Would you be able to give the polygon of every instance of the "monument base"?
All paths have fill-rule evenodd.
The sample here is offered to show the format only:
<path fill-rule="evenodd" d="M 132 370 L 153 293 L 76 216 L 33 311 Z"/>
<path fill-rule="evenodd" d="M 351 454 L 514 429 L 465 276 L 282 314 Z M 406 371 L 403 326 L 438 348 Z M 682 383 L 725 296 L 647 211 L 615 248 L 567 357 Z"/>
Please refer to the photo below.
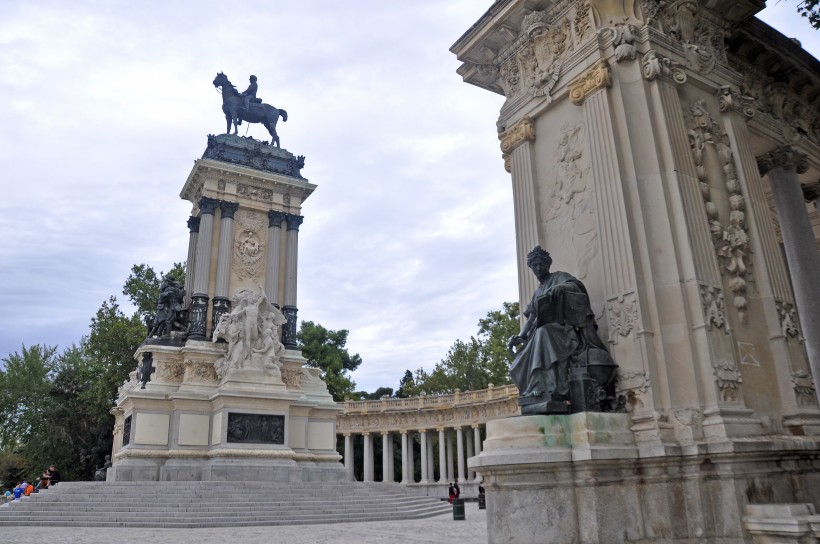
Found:
<path fill-rule="evenodd" d="M 468 460 L 468 466 L 482 475 L 487 493 L 487 516 L 489 543 L 626 543 L 691 543 L 695 542 L 746 543 L 752 539 L 742 524 L 746 505 L 766 503 L 820 503 L 820 441 L 815 437 L 773 436 L 697 443 L 686 446 L 662 446 L 652 449 L 636 447 L 630 427 L 630 415 L 616 413 L 580 413 L 569 415 L 536 415 L 489 421 L 484 452 Z"/>
<path fill-rule="evenodd" d="M 299 351 L 289 350 L 282 355 L 281 370 L 266 374 L 259 370 L 233 369 L 221 378 L 217 376 L 213 363 L 225 355 L 226 344 L 190 340 L 183 345 L 144 344 L 137 352 L 137 358 L 144 351 L 152 351 L 155 371 L 144 389 L 137 383 L 135 373 L 121 389 L 117 405 L 112 411 L 116 418 L 112 467 L 108 471 L 107 480 L 113 481 L 340 481 L 347 478 L 336 449 L 335 416 L 341 409 L 330 396 L 316 369 L 303 367 L 305 360 Z"/>

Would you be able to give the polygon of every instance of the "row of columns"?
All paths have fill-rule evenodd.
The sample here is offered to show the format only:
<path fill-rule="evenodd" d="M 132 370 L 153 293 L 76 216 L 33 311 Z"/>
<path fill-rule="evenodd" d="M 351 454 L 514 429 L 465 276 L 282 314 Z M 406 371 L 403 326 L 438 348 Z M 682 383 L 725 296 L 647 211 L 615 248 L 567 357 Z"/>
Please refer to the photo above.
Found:
<path fill-rule="evenodd" d="M 231 311 L 229 288 L 232 259 L 233 229 L 234 216 L 240 204 L 202 196 L 199 202 L 200 215 L 188 219 L 189 232 L 188 269 L 186 273 L 186 304 L 190 309 L 190 339 L 205 339 L 209 336 L 206 325 L 209 295 L 211 251 L 213 237 L 215 212 L 218 206 L 221 213 L 214 294 L 212 302 L 212 333 L 222 315 Z M 302 216 L 271 209 L 268 213 L 268 236 L 265 283 L 265 294 L 271 303 L 280 308 L 279 294 L 280 244 L 282 222 L 287 224 L 284 299 L 281 308 L 288 322 L 283 328 L 283 343 L 287 349 L 296 349 L 298 231 L 303 220 Z"/>
<path fill-rule="evenodd" d="M 472 436 L 465 437 L 465 428 L 456 426 L 450 434 L 446 428 L 438 428 L 438 483 L 446 484 L 456 478 L 462 481 L 470 481 L 475 479 L 475 473 L 466 471 L 466 458 L 480 454 L 482 449 L 480 425 L 472 425 Z M 434 446 L 432 438 L 425 428 L 417 431 L 401 431 L 401 484 L 435 482 L 435 467 Z M 395 481 L 394 457 L 392 432 L 382 430 L 382 481 L 389 482 Z M 375 481 L 373 433 L 363 432 L 363 462 L 362 477 L 363 481 Z M 350 481 L 355 479 L 354 452 L 354 433 L 344 433 L 345 440 L 344 463 Z M 418 432 L 420 448 L 420 475 L 416 480 L 414 444 L 415 440 L 414 432 Z M 453 445 L 453 435 L 455 435 L 455 451 Z"/>

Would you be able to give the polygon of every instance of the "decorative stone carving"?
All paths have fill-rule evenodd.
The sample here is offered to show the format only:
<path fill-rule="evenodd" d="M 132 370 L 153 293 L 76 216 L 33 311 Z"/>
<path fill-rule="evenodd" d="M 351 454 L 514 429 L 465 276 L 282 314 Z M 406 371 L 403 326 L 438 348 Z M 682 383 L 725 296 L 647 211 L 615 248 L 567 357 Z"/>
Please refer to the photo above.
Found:
<path fill-rule="evenodd" d="M 206 321 L 208 302 L 209 298 L 206 294 L 196 293 L 192 295 L 190 311 L 189 338 L 204 339 L 206 331 Z"/>
<path fill-rule="evenodd" d="M 779 167 L 789 170 L 793 170 L 798 174 L 802 174 L 806 172 L 809 166 L 807 158 L 807 155 L 797 150 L 794 147 L 786 145 L 778 148 L 757 158 L 758 167 L 761 175 L 764 175 L 774 168 Z"/>
<path fill-rule="evenodd" d="M 283 368 L 281 372 L 283 381 L 288 388 L 301 388 L 301 380 L 303 375 L 300 368 Z"/>
<path fill-rule="evenodd" d="M 716 379 L 716 385 L 720 396 L 720 400 L 724 402 L 738 402 L 738 397 L 740 386 L 742 382 L 740 371 L 736 363 L 732 360 L 725 360 L 721 361 L 712 361 L 713 372 Z"/>
<path fill-rule="evenodd" d="M 269 218 L 268 226 L 270 227 L 281 228 L 281 223 L 285 220 L 287 213 L 282 211 L 268 210 L 268 220 Z"/>
<path fill-rule="evenodd" d="M 745 323 L 747 301 L 745 296 L 747 280 L 751 275 L 747 267 L 746 261 L 750 245 L 750 241 L 745 222 L 745 201 L 735 167 L 733 155 L 726 131 L 717 124 L 707 110 L 704 101 L 698 100 L 688 110 L 691 128 L 688 135 L 704 202 L 711 236 L 722 271 L 730 276 L 728 285 L 733 297 L 733 303 L 738 312 L 741 323 Z M 726 189 L 729 207 L 725 228 L 717 204 L 711 199 L 711 184 L 716 173 L 708 170 L 706 163 L 706 154 L 711 149 L 716 153 L 721 169 L 720 176 Z"/>
<path fill-rule="evenodd" d="M 245 369 L 261 371 L 276 378 L 280 376 L 281 358 L 285 348 L 279 340 L 280 328 L 286 321 L 282 313 L 268 302 L 264 292 L 261 288 L 259 294 L 247 289 L 239 291 L 233 298 L 232 304 L 233 310 L 221 317 L 213 333 L 213 342 L 223 338 L 228 344 L 228 350 L 225 356 L 215 361 L 213 366 L 220 379 L 224 379 L 232 370 Z"/>
<path fill-rule="evenodd" d="M 239 207 L 239 202 L 229 202 L 224 200 L 220 201 L 220 205 L 221 215 L 222 219 L 234 219 L 235 214 Z"/>
<path fill-rule="evenodd" d="M 581 105 L 587 97 L 597 91 L 611 86 L 612 81 L 609 67 L 605 60 L 601 59 L 585 72 L 568 84 L 570 100 L 576 105 Z"/>
<path fill-rule="evenodd" d="M 688 426 L 698 425 L 701 420 L 701 413 L 700 409 L 692 407 L 685 407 L 687 408 L 677 409 L 673 411 L 675 418 L 681 425 Z"/>
<path fill-rule="evenodd" d="M 185 370 L 185 374 L 184 381 L 193 383 L 212 384 L 216 383 L 218 379 L 216 372 L 212 363 L 205 361 L 196 361 L 188 359 L 184 360 Z"/>
<path fill-rule="evenodd" d="M 529 116 L 525 116 L 517 122 L 511 127 L 499 134 L 500 145 L 503 153 L 509 155 L 517 147 L 523 143 L 529 141 L 534 141 L 536 137 L 535 128 L 533 121 Z"/>
<path fill-rule="evenodd" d="M 273 191 L 269 189 L 253 186 L 242 183 L 237 185 L 237 195 L 252 200 L 260 202 L 269 203 L 273 200 Z"/>
<path fill-rule="evenodd" d="M 796 310 L 793 303 L 776 300 L 776 305 L 782 333 L 784 336 L 793 338 L 799 336 L 798 321 Z"/>
<path fill-rule="evenodd" d="M 646 396 L 650 386 L 650 381 L 644 370 L 625 370 L 619 369 L 617 394 L 625 396 L 626 400 L 626 405 L 629 411 L 633 412 L 637 409 L 643 408 L 646 404 Z"/>
<path fill-rule="evenodd" d="M 181 383 L 184 375 L 185 369 L 184 363 L 176 361 L 166 361 L 157 365 L 158 366 L 157 373 L 162 381 L 174 383 Z"/>
<path fill-rule="evenodd" d="M 286 214 L 285 218 L 287 223 L 287 231 L 298 231 L 301 224 L 303 223 L 304 217 L 299 215 L 291 214 Z"/>
<path fill-rule="evenodd" d="M 305 156 L 295 156 L 286 150 L 275 148 L 252 138 L 233 135 L 225 134 L 219 136 L 209 135 L 207 147 L 202 158 L 215 160 L 303 179 L 301 173 L 305 163 Z"/>
<path fill-rule="evenodd" d="M 655 50 L 650 50 L 642 57 L 642 71 L 643 75 L 646 79 L 651 81 L 662 77 L 667 79 L 678 85 L 685 83 L 687 79 L 685 72 L 680 64 L 665 57 L 659 56 Z"/>
<path fill-rule="evenodd" d="M 219 205 L 220 201 L 216 199 L 208 197 L 201 197 L 199 200 L 199 207 L 202 214 L 207 214 L 214 215 L 216 209 Z"/>
<path fill-rule="evenodd" d="M 612 36 L 616 62 L 631 61 L 636 59 L 637 51 L 633 44 L 634 40 L 634 35 L 632 27 L 625 22 L 615 24 L 610 29 Z"/>
<path fill-rule="evenodd" d="M 724 297 L 720 289 L 712 286 L 701 286 L 700 291 L 706 326 L 709 330 L 713 326 L 718 329 L 723 328 L 728 332 L 728 328 L 725 313 L 725 306 Z"/>
<path fill-rule="evenodd" d="M 799 370 L 792 373 L 792 377 L 793 385 L 798 406 L 805 407 L 817 407 L 817 400 L 815 386 L 813 378 L 807 370 Z"/>
<path fill-rule="evenodd" d="M 249 278 L 258 280 L 261 276 L 264 259 L 264 246 L 263 233 L 266 229 L 264 218 L 261 214 L 241 209 L 237 214 L 234 230 L 233 259 L 234 269 L 237 276 L 241 279 Z"/>
<path fill-rule="evenodd" d="M 187 222 L 187 225 L 191 234 L 199 232 L 200 221 L 200 217 L 190 216 Z"/>
<path fill-rule="evenodd" d="M 627 337 L 638 325 L 639 320 L 637 299 L 634 293 L 630 293 L 620 296 L 608 302 L 607 307 L 610 336 L 610 342 L 617 343 L 617 337 Z"/>
<path fill-rule="evenodd" d="M 588 38 L 592 33 L 592 24 L 591 9 L 589 3 L 584 0 L 578 4 L 573 22 L 573 28 L 575 33 L 576 43 L 580 44 Z"/>
<path fill-rule="evenodd" d="M 750 120 L 755 114 L 754 102 L 756 100 L 752 97 L 743 95 L 739 92 L 730 86 L 721 86 L 717 92 L 719 110 L 722 112 L 729 112 L 736 111 L 740 112 Z"/>
<path fill-rule="evenodd" d="M 724 43 L 726 31 L 726 23 L 717 17 L 708 15 L 705 11 L 699 7 L 696 0 L 678 0 L 671 2 L 655 2 L 650 0 L 643 3 L 644 16 L 649 18 L 653 21 L 657 20 L 660 25 L 660 30 L 682 44 L 686 52 L 689 67 L 701 73 L 708 73 L 712 71 L 717 62 L 726 63 L 726 47 Z"/>

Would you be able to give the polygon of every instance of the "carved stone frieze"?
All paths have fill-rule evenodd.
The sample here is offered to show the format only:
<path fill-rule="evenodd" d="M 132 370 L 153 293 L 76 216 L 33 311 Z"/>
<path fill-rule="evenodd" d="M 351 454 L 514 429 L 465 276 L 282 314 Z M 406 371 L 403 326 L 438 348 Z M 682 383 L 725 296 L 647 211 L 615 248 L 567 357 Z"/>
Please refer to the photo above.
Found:
<path fill-rule="evenodd" d="M 264 215 L 246 210 L 240 210 L 236 215 L 236 221 L 234 227 L 233 256 L 233 267 L 238 277 L 242 279 L 260 279 L 264 262 L 264 233 L 268 229 Z"/>
<path fill-rule="evenodd" d="M 643 57 L 641 61 L 643 77 L 651 81 L 660 78 L 664 78 L 676 84 L 681 85 L 687 81 L 687 76 L 681 64 L 665 57 L 659 56 L 655 50 L 649 50 Z"/>
<path fill-rule="evenodd" d="M 740 371 L 736 363 L 732 360 L 725 360 L 721 361 L 714 361 L 712 365 L 720 400 L 724 402 L 738 402 L 739 398 L 740 385 L 742 382 Z"/>
<path fill-rule="evenodd" d="M 689 68 L 705 74 L 711 72 L 717 63 L 727 64 L 725 38 L 728 24 L 718 17 L 710 14 L 699 6 L 697 0 L 677 0 L 670 2 L 646 0 L 641 4 L 645 19 L 674 40 L 682 44 L 686 53 Z"/>
<path fill-rule="evenodd" d="M 208 384 L 215 384 L 218 379 L 213 363 L 206 361 L 198 361 L 187 359 L 184 361 L 185 367 L 185 381 L 188 382 Z"/>
<path fill-rule="evenodd" d="M 157 374 L 163 382 L 181 383 L 185 373 L 185 366 L 183 362 L 171 361 L 166 361 L 158 364 Z"/>
<path fill-rule="evenodd" d="M 610 339 L 611 343 L 617 343 L 618 337 L 628 337 L 638 326 L 639 320 L 637 299 L 634 292 L 619 296 L 615 299 L 608 301 L 607 306 L 607 313 L 609 325 Z"/>
<path fill-rule="evenodd" d="M 719 110 L 722 112 L 729 112 L 736 111 L 741 113 L 750 120 L 754 116 L 755 112 L 754 104 L 755 100 L 753 97 L 743 95 L 738 91 L 729 86 L 721 86 L 717 92 Z"/>
<path fill-rule="evenodd" d="M 781 301 L 777 300 L 776 305 L 782 333 L 784 336 L 794 338 L 799 336 L 798 320 L 796 310 L 793 303 Z"/>
<path fill-rule="evenodd" d="M 576 105 L 581 105 L 587 97 L 597 91 L 611 86 L 612 81 L 609 67 L 605 60 L 601 59 L 582 74 L 568 84 L 570 100 Z"/>
<path fill-rule="evenodd" d="M 300 368 L 283 368 L 281 371 L 283 381 L 288 388 L 301 388 L 301 380 L 303 375 Z"/>
<path fill-rule="evenodd" d="M 577 7 L 573 21 L 573 30 L 574 28 L 576 42 L 580 44 L 592 35 L 593 24 L 590 5 L 587 1 L 581 1 Z"/>
<path fill-rule="evenodd" d="M 681 425 L 688 426 L 693 426 L 699 424 L 702 419 L 701 409 L 693 407 L 687 407 L 685 408 L 673 410 L 674 417 Z"/>
<path fill-rule="evenodd" d="M 716 123 L 707 109 L 704 101 L 700 100 L 691 105 L 688 112 L 690 128 L 688 136 L 709 224 L 709 229 L 722 272 L 730 276 L 728 284 L 734 306 L 737 310 L 741 323 L 745 323 L 747 303 L 746 294 L 747 280 L 751 278 L 751 273 L 748 269 L 747 260 L 750 250 L 750 238 L 747 230 L 745 216 L 745 201 L 740 183 L 736 171 L 733 154 L 726 131 Z M 719 206 L 712 200 L 711 185 L 722 181 L 728 197 L 728 210 L 723 210 L 723 219 Z M 715 153 L 720 166 L 720 171 L 716 172 L 708 167 L 706 163 L 707 153 Z"/>
<path fill-rule="evenodd" d="M 270 189 L 258 187 L 251 185 L 241 183 L 237 185 L 237 194 L 242 197 L 259 202 L 268 203 L 272 202 L 273 198 L 273 191 Z"/>
<path fill-rule="evenodd" d="M 517 122 L 511 127 L 499 134 L 500 145 L 503 153 L 509 155 L 517 147 L 523 143 L 529 141 L 534 141 L 536 137 L 535 128 L 533 121 L 529 116 L 525 116 Z"/>
<path fill-rule="evenodd" d="M 798 406 L 803 407 L 817 407 L 817 399 L 814 381 L 809 372 L 805 370 L 799 370 L 792 373 L 792 381 Z"/>
<path fill-rule="evenodd" d="M 703 308 L 705 323 L 707 328 L 724 328 L 728 333 L 727 319 L 726 321 L 724 296 L 719 288 L 703 285 L 700 289 L 701 301 Z"/>

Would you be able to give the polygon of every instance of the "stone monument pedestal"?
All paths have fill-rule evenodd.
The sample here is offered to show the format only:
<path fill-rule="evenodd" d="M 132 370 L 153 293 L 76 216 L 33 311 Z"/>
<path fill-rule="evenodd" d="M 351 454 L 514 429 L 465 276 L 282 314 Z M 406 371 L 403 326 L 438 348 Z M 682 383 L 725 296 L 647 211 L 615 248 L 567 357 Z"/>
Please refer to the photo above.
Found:
<path fill-rule="evenodd" d="M 820 498 L 820 459 L 817 454 L 820 443 L 815 437 L 788 437 L 695 443 L 683 446 L 645 447 L 634 441 L 629 414 L 609 413 L 580 413 L 568 415 L 535 415 L 488 421 L 484 452 L 468 460 L 468 466 L 482 475 L 486 491 L 489 543 L 595 543 L 650 542 L 679 543 L 702 542 L 743 543 L 748 541 L 743 529 L 744 507 L 749 504 L 780 502 L 817 502 Z"/>
<path fill-rule="evenodd" d="M 152 352 L 155 370 L 151 380 L 143 390 L 134 373 L 121 389 L 117 405 L 112 411 L 115 417 L 113 466 L 108 470 L 108 481 L 339 481 L 345 479 L 344 468 L 335 449 L 335 418 L 340 409 L 329 394 L 316 369 L 302 368 L 305 361 L 299 351 L 289 350 L 283 354 L 281 376 L 273 376 L 249 369 L 230 370 L 221 380 L 215 373 L 213 362 L 226 353 L 228 344 L 189 340 L 184 346 L 159 345 L 149 340 L 137 352 L 138 359 L 146 351 Z"/>

